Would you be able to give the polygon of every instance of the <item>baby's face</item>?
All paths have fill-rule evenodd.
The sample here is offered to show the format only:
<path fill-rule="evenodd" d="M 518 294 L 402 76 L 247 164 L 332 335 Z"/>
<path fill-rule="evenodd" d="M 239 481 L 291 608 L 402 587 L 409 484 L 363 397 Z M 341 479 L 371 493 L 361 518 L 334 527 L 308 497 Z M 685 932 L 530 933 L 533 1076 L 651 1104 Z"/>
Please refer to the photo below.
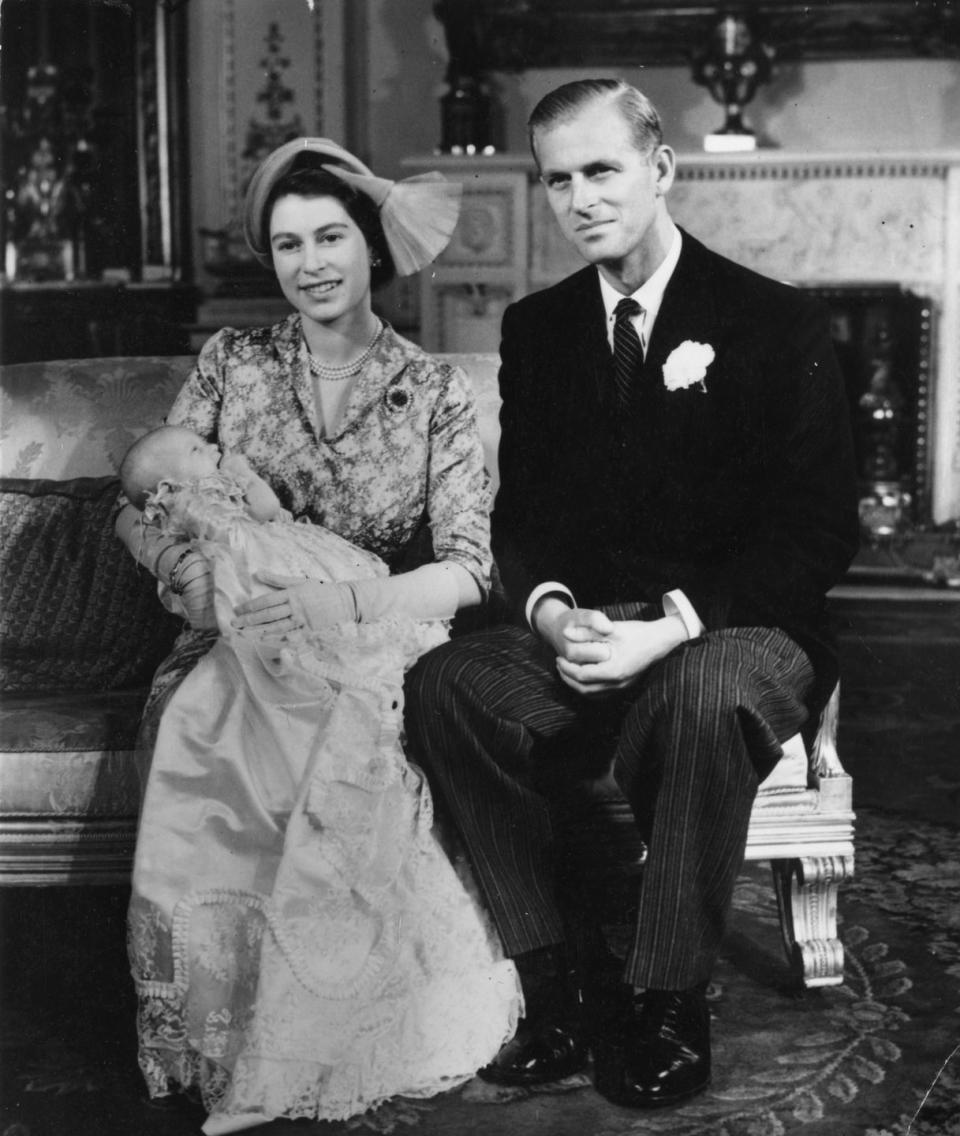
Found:
<path fill-rule="evenodd" d="M 172 439 L 174 443 L 170 450 L 169 477 L 179 480 L 187 481 L 217 473 L 221 455 L 220 450 L 214 443 L 210 443 L 184 429 L 178 437 Z"/>

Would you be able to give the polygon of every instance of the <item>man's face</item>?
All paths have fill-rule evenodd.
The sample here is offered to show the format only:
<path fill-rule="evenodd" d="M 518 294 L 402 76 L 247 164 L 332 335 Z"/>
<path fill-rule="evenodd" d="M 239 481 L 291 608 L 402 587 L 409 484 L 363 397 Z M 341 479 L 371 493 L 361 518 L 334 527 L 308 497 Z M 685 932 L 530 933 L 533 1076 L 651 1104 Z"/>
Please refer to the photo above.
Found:
<path fill-rule="evenodd" d="M 652 260 L 655 265 L 664 253 L 656 247 L 661 236 L 657 222 L 666 216 L 660 199 L 673 180 L 673 154 L 666 146 L 643 153 L 636 148 L 629 126 L 616 106 L 602 100 L 587 105 L 573 118 L 537 132 L 534 140 L 541 176 L 549 202 L 564 235 L 588 262 L 617 269 L 626 262 Z"/>

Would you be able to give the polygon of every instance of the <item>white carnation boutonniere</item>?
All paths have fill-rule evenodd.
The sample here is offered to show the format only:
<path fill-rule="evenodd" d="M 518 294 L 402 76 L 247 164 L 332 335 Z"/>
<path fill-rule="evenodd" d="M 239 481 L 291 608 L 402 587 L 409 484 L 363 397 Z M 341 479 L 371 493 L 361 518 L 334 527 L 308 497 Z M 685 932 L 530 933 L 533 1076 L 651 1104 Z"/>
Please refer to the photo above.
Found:
<path fill-rule="evenodd" d="M 668 390 L 675 391 L 699 384 L 702 391 L 706 392 L 705 380 L 707 368 L 714 361 L 715 351 L 711 345 L 690 340 L 686 340 L 673 350 L 663 366 L 664 384 Z"/>

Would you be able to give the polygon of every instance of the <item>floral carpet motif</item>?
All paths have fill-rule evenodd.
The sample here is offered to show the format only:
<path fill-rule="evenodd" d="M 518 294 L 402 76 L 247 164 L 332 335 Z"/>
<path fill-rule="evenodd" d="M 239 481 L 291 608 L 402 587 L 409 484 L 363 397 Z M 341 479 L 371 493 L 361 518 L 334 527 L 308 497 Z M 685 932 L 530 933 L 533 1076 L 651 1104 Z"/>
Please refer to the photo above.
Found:
<path fill-rule="evenodd" d="M 255 1131 L 273 1136 L 338 1136 L 342 1133 L 408 1133 L 424 1136 L 629 1136 L 642 1133 L 704 1136 L 960 1136 L 960 874 L 960 831 L 874 810 L 861 810 L 857 827 L 855 876 L 841 887 L 840 910 L 846 965 L 844 985 L 800 994 L 792 987 L 781 950 L 773 890 L 764 867 L 751 864 L 738 883 L 731 929 L 710 990 L 715 1077 L 709 1090 L 684 1106 L 646 1114 L 610 1105 L 595 1093 L 588 1073 L 533 1090 L 497 1088 L 476 1080 L 457 1091 L 426 1101 L 397 1100 L 372 1113 L 342 1124 L 274 1123 Z M 133 1050 L 132 1028 L 95 1037 L 66 1027 L 52 1008 L 37 1007 L 35 1012 L 4 1013 L 4 1038 L 0 1052 L 0 1136 L 184 1136 L 198 1132 L 203 1116 L 186 1101 L 158 1108 L 143 1101 Z"/>

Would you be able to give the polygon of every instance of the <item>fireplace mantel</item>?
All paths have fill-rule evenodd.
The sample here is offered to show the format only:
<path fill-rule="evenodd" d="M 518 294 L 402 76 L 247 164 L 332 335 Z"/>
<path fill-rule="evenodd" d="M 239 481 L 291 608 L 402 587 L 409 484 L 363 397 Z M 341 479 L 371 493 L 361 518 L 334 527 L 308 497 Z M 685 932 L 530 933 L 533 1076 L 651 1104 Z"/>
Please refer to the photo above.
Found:
<path fill-rule="evenodd" d="M 675 220 L 714 249 L 765 274 L 803 286 L 896 285 L 930 301 L 933 344 L 929 438 L 932 521 L 960 519 L 960 153 L 794 153 L 762 150 L 738 155 L 681 154 L 669 202 Z M 497 350 L 502 311 L 511 300 L 559 279 L 583 264 L 559 234 L 528 154 L 497 154 L 480 157 L 437 155 L 407 160 L 411 172 L 435 169 L 464 184 L 464 207 L 451 244 L 420 284 L 423 344 L 433 350 Z"/>

